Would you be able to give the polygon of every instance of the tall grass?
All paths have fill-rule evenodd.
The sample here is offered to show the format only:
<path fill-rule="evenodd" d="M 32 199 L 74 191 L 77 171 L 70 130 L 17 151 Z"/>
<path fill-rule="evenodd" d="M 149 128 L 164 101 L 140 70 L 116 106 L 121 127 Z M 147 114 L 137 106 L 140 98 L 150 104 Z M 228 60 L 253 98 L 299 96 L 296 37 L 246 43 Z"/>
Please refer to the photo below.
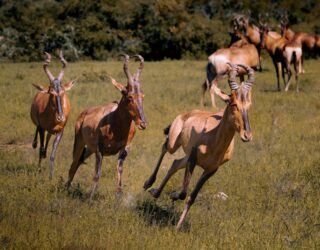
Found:
<path fill-rule="evenodd" d="M 256 81 L 253 88 L 253 104 L 249 115 L 254 135 L 253 142 L 243 144 L 237 135 L 235 153 L 233 159 L 221 167 L 202 189 L 190 212 L 183 232 L 176 232 L 174 228 L 185 202 L 172 203 L 165 193 L 181 188 L 183 171 L 172 178 L 160 198 L 155 201 L 142 188 L 144 182 L 151 172 L 157 160 L 164 137 L 162 131 L 179 113 L 193 109 L 200 109 L 200 86 L 204 79 L 205 61 L 178 61 L 146 62 L 141 79 L 145 96 L 144 107 L 149 127 L 144 131 L 138 131 L 124 165 L 124 195 L 122 199 L 115 198 L 116 170 L 116 156 L 105 158 L 97 192 L 91 205 L 88 201 L 88 194 L 91 188 L 94 169 L 93 156 L 77 172 L 71 189 L 67 191 L 63 188 L 72 159 L 73 131 L 76 118 L 81 111 L 89 106 L 100 105 L 119 99 L 120 95 L 107 78 L 107 73 L 125 84 L 121 62 L 85 62 L 70 64 L 66 71 L 66 81 L 79 76 L 78 84 L 68 93 L 72 107 L 71 115 L 56 156 L 54 177 L 52 181 L 48 181 L 49 159 L 44 160 L 41 173 L 37 168 L 38 151 L 31 148 L 35 128 L 29 116 L 31 101 L 36 91 L 30 83 L 48 84 L 40 63 L 18 64 L 0 64 L 0 129 L 0 246 L 4 249 L 184 249 L 272 249 L 286 248 L 320 249 L 320 212 L 319 199 L 320 177 L 320 98 L 319 62 L 314 60 L 305 61 L 306 74 L 300 76 L 301 93 L 294 93 L 294 83 L 289 93 L 277 92 L 274 69 L 269 60 L 264 60 L 264 72 L 256 74 Z M 172 161 L 183 153 L 179 152 L 175 156 L 166 155 L 156 185 L 158 185 Z M 221 191 L 230 196 L 226 202 L 215 198 L 214 194 Z M 190 186 L 192 189 L 200 174 L 200 169 L 196 169 Z M 57 62 L 52 65 L 52 71 L 57 72 L 60 66 Z M 222 81 L 219 85 L 228 93 L 226 82 Z M 205 110 L 211 110 L 208 94 Z M 138 63 L 129 66 L 133 72 Z M 225 105 L 219 102 L 221 108 Z"/>

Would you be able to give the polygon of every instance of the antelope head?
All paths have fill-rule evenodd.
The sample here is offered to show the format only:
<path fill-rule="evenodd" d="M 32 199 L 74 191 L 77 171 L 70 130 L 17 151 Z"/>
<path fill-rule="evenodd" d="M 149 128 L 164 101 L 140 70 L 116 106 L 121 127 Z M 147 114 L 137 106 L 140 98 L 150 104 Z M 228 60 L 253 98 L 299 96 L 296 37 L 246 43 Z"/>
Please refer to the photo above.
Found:
<path fill-rule="evenodd" d="M 63 107 L 63 97 L 64 93 L 72 88 L 75 82 L 75 80 L 69 82 L 69 83 L 65 84 L 62 86 L 61 82 L 64 75 L 64 70 L 67 64 L 67 62 L 64 58 L 62 52 L 63 51 L 60 51 L 59 56 L 62 63 L 62 68 L 57 78 L 54 77 L 48 68 L 49 63 L 50 64 L 51 60 L 51 56 L 49 53 L 45 52 L 46 57 L 43 66 L 45 72 L 49 79 L 50 83 L 50 84 L 49 88 L 45 88 L 39 85 L 33 84 L 34 88 L 35 87 L 41 92 L 47 93 L 54 97 L 55 102 L 54 103 L 56 111 L 56 117 L 57 121 L 61 122 L 65 121 L 65 118 L 62 107 Z"/>
<path fill-rule="evenodd" d="M 231 94 L 227 95 L 221 91 L 218 87 L 214 86 L 216 94 L 222 98 L 228 105 L 227 108 L 227 112 L 229 112 L 229 121 L 234 125 L 234 129 L 240 134 L 242 141 L 247 142 L 252 140 L 252 134 L 249 121 L 248 114 L 249 109 L 251 105 L 251 91 L 254 80 L 254 70 L 247 66 L 239 64 L 235 65 L 228 63 L 230 67 L 228 84 L 231 90 Z M 239 85 L 236 81 L 236 78 L 239 68 L 240 66 L 246 71 L 248 75 L 248 79 L 244 81 Z"/>
<path fill-rule="evenodd" d="M 140 77 L 142 70 L 144 66 L 144 58 L 140 55 L 133 56 L 137 58 L 140 62 L 139 66 L 135 74 L 132 76 L 128 68 L 129 56 L 125 54 L 123 55 L 124 59 L 124 64 L 123 66 L 124 72 L 128 80 L 127 86 L 125 87 L 114 79 L 110 77 L 113 84 L 117 89 L 121 91 L 122 97 L 119 105 L 123 103 L 138 128 L 142 130 L 145 129 L 147 124 L 146 121 L 143 108 L 143 104 L 144 94 L 141 88 L 140 83 Z"/>
<path fill-rule="evenodd" d="M 281 35 L 284 36 L 284 35 L 287 30 L 289 26 L 289 21 L 288 16 L 285 12 L 285 14 L 282 14 L 280 20 L 280 25 Z"/>

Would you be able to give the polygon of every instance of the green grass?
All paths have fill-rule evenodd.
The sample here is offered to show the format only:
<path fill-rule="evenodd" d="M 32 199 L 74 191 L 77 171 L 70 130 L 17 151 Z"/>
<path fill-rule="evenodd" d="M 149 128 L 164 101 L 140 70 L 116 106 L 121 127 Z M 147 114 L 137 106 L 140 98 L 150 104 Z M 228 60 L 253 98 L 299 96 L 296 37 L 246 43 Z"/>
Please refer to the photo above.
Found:
<path fill-rule="evenodd" d="M 37 169 L 38 150 L 33 150 L 31 146 L 35 130 L 29 114 L 32 99 L 36 92 L 31 83 L 47 85 L 48 81 L 43 72 L 41 63 L 17 64 L 0 64 L 0 129 L 0 245 L 2 249 L 281 249 L 297 248 L 302 249 L 320 249 L 320 212 L 319 199 L 320 177 L 320 99 L 319 61 L 311 60 L 305 62 L 306 73 L 300 76 L 301 90 L 298 94 L 294 92 L 294 79 L 290 92 L 276 92 L 274 68 L 268 59 L 263 61 L 265 70 L 256 74 L 256 81 L 253 88 L 253 103 L 250 113 L 250 120 L 254 135 L 253 142 L 243 144 L 237 134 L 234 158 L 221 167 L 202 189 L 188 216 L 184 232 L 176 232 L 175 227 L 185 202 L 172 203 L 166 193 L 181 188 L 183 171 L 172 178 L 160 198 L 156 202 L 142 188 L 144 182 L 151 172 L 157 160 L 164 137 L 162 131 L 179 113 L 200 108 L 200 86 L 204 79 L 206 61 L 178 61 L 146 62 L 141 79 L 145 97 L 144 107 L 149 127 L 144 131 L 138 131 L 124 166 L 124 197 L 119 201 L 115 196 L 116 172 L 116 157 L 104 158 L 102 175 L 93 203 L 89 205 L 88 196 L 91 188 L 94 169 L 94 156 L 89 159 L 87 165 L 83 165 L 76 174 L 72 188 L 68 191 L 63 188 L 71 162 L 74 124 L 79 113 L 87 107 L 112 102 L 121 96 L 106 77 L 108 73 L 121 82 L 126 82 L 120 62 L 82 62 L 68 65 L 65 81 L 79 76 L 79 81 L 69 93 L 72 107 L 70 118 L 56 156 L 54 179 L 49 181 L 49 159 L 43 160 L 43 170 L 40 174 Z M 157 186 L 173 159 L 183 153 L 179 152 L 173 156 L 166 156 L 158 177 Z M 213 197 L 218 192 L 224 192 L 230 197 L 226 202 Z M 196 168 L 190 187 L 194 186 L 200 174 L 200 169 Z M 58 71 L 60 64 L 53 62 L 51 68 L 54 74 Z M 226 80 L 219 84 L 227 93 Z M 129 66 L 133 72 L 136 63 Z M 225 104 L 217 102 L 221 109 Z M 213 109 L 208 105 L 205 110 Z M 206 100 L 209 105 L 208 94 Z"/>

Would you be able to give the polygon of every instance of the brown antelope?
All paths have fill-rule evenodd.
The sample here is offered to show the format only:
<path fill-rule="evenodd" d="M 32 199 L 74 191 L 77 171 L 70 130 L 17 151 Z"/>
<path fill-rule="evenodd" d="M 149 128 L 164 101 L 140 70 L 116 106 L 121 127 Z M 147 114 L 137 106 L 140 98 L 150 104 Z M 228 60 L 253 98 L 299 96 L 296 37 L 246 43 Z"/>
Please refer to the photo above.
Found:
<path fill-rule="evenodd" d="M 269 30 L 264 24 L 264 28 L 262 28 L 262 48 L 265 48 L 268 52 L 273 62 L 276 71 L 277 81 L 277 88 L 279 92 L 281 90 L 280 86 L 279 71 L 281 71 L 283 80 L 285 87 L 285 91 L 288 91 L 292 74 L 291 70 L 290 65 L 293 62 L 295 70 L 296 86 L 297 93 L 299 90 L 298 82 L 299 68 L 301 68 L 302 49 L 300 44 L 294 41 L 288 41 L 285 37 L 275 38 L 269 34 Z M 285 79 L 285 69 L 288 76 L 287 82 Z"/>
<path fill-rule="evenodd" d="M 229 63 L 236 64 L 242 64 L 247 65 L 252 68 L 256 69 L 259 63 L 259 56 L 257 50 L 255 46 L 251 44 L 245 44 L 241 47 L 237 47 L 223 48 L 218 50 L 208 57 L 208 63 L 206 68 L 206 72 L 207 76 L 206 81 L 202 85 L 201 105 L 204 106 L 204 99 L 206 90 L 210 90 L 210 93 L 212 104 L 215 108 L 215 98 L 214 96 L 215 92 L 214 88 L 218 86 L 218 81 L 227 75 L 230 67 L 228 65 Z M 243 75 L 247 72 L 240 68 L 238 74 L 243 81 Z"/>
<path fill-rule="evenodd" d="M 229 33 L 231 39 L 229 44 L 228 47 L 228 48 L 232 47 L 236 47 L 240 48 L 249 43 L 247 39 L 241 33 L 237 28 L 234 32 L 228 32 L 228 35 Z"/>
<path fill-rule="evenodd" d="M 73 161 L 70 168 L 68 181 L 65 185 L 69 187 L 80 164 L 84 163 L 84 160 L 94 153 L 96 158 L 96 163 L 93 187 L 91 192 L 90 199 L 91 200 L 95 191 L 99 179 L 101 174 L 101 166 L 103 156 L 115 155 L 119 152 L 117 169 L 118 173 L 117 192 L 119 196 L 122 192 L 122 181 L 123 163 L 128 153 L 129 147 L 135 134 L 135 125 L 140 129 L 146 129 L 146 123 L 142 103 L 143 103 L 144 95 L 140 87 L 140 77 L 144 64 L 144 60 L 142 56 L 138 55 L 140 64 L 135 74 L 132 76 L 128 68 L 129 56 L 124 54 L 124 62 L 123 69 L 128 81 L 126 88 L 114 79 L 110 77 L 113 84 L 122 94 L 122 98 L 119 102 L 115 102 L 102 106 L 91 107 L 80 114 L 75 125 L 75 136 L 73 154 Z"/>
<path fill-rule="evenodd" d="M 282 35 L 283 36 L 290 41 L 294 41 L 301 44 L 302 45 L 302 49 L 304 52 L 308 51 L 313 53 L 316 49 L 317 45 L 317 35 L 312 35 L 305 32 L 295 32 L 291 29 L 289 27 L 289 21 L 287 16 L 284 16 L 280 22 L 280 26 Z"/>
<path fill-rule="evenodd" d="M 230 64 L 231 68 L 229 79 L 229 85 L 231 89 L 231 95 L 226 95 L 217 87 L 213 85 L 215 92 L 228 104 L 224 110 L 217 113 L 206 111 L 195 110 L 177 116 L 173 122 L 165 131 L 167 137 L 165 142 L 162 147 L 161 155 L 153 172 L 144 185 L 145 190 L 151 187 L 155 180 L 164 155 L 168 152 L 173 155 L 181 146 L 186 155 L 180 159 L 175 159 L 158 188 L 149 189 L 149 191 L 153 197 L 158 198 L 166 184 L 173 174 L 179 170 L 185 168 L 185 173 L 183 181 L 183 187 L 181 192 L 172 192 L 169 197 L 174 201 L 179 199 L 184 200 L 186 197 L 191 176 L 196 165 L 198 165 L 204 170 L 194 189 L 191 193 L 187 200 L 185 208 L 177 225 L 177 230 L 181 227 L 191 206 L 194 202 L 198 193 L 204 184 L 218 169 L 221 165 L 231 159 L 234 148 L 234 136 L 237 131 L 240 135 L 241 139 L 245 142 L 252 140 L 252 134 L 248 117 L 248 112 L 251 105 L 251 90 L 254 79 L 254 72 L 249 66 L 240 65 L 248 74 L 248 79 L 239 85 L 235 81 L 236 76 L 239 71 L 240 67 Z"/>
<path fill-rule="evenodd" d="M 305 32 L 296 32 L 296 33 L 291 29 L 289 27 L 289 22 L 287 16 L 283 16 L 285 17 L 281 19 L 280 23 L 281 35 L 284 37 L 289 41 L 299 45 L 302 47 L 302 51 L 305 52 L 310 52 L 313 54 L 317 54 L 317 50 L 320 48 L 320 44 L 319 40 L 318 35 L 312 35 Z M 304 73 L 305 72 L 303 68 L 303 58 L 302 56 L 302 61 L 299 69 L 300 73 Z"/>
<path fill-rule="evenodd" d="M 250 17 L 246 15 L 238 15 L 234 17 L 233 22 L 234 29 L 243 29 L 245 33 L 245 37 L 247 38 L 248 42 L 255 45 L 257 49 L 259 57 L 259 69 L 260 73 L 262 71 L 261 60 L 261 35 L 259 27 L 255 26 L 250 20 Z M 278 38 L 282 37 L 277 33 L 270 30 L 270 35 L 274 37 L 274 38 Z"/>
<path fill-rule="evenodd" d="M 67 63 L 60 51 L 59 57 L 62 63 L 62 68 L 57 78 L 54 77 L 48 68 L 51 61 L 51 56 L 49 53 L 45 53 L 46 57 L 43 67 L 45 72 L 49 79 L 50 83 L 49 88 L 45 88 L 39 85 L 33 84 L 39 91 L 34 98 L 31 107 L 31 118 L 36 127 L 36 132 L 32 146 L 36 149 L 37 145 L 38 132 L 40 135 L 39 168 L 41 165 L 41 159 L 46 158 L 46 154 L 49 141 L 52 135 L 56 135 L 50 157 L 50 173 L 49 178 L 51 179 L 53 175 L 54 162 L 56 151 L 62 137 L 64 129 L 68 119 L 70 110 L 70 102 L 65 92 L 72 88 L 74 84 L 74 80 L 64 85 L 61 82 L 64 75 L 64 70 L 67 64 Z M 46 141 L 44 146 L 45 132 L 47 131 Z"/>

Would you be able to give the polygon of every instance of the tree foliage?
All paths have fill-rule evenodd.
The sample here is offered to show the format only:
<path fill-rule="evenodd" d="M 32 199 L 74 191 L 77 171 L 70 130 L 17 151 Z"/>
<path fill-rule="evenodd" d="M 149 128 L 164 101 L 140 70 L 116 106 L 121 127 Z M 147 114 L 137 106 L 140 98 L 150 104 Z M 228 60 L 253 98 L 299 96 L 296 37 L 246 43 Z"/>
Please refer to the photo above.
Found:
<path fill-rule="evenodd" d="M 309 32 L 319 32 L 319 2 L 315 0 L 296 1 L 292 0 L 283 1 L 273 0 L 269 1 L 237 0 L 139 0 L 132 1 L 124 0 L 99 0 L 95 1 L 87 0 L 0 0 L 0 60 L 27 61 L 39 60 L 43 51 L 51 52 L 62 48 L 68 58 L 75 60 L 82 58 L 105 60 L 116 56 L 122 52 L 143 54 L 147 60 L 161 60 L 167 58 L 177 59 L 184 58 L 203 58 L 218 48 L 225 46 L 228 42 L 227 32 L 231 29 L 229 25 L 233 13 L 242 13 L 250 11 L 252 17 L 256 19 L 259 13 L 269 13 L 275 25 L 281 13 L 286 10 L 292 24 L 298 24 Z"/>

